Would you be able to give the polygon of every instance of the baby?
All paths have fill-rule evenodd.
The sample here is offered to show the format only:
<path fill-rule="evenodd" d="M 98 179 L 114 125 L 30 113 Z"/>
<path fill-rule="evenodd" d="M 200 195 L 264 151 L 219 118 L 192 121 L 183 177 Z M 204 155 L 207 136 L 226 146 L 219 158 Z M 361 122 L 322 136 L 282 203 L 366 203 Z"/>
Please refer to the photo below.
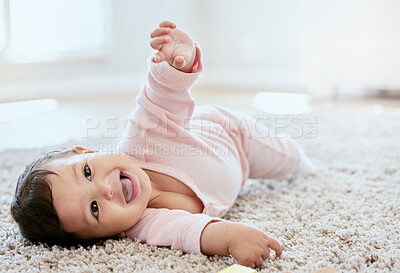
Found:
<path fill-rule="evenodd" d="M 254 267 L 259 265 L 270 256 L 271 248 L 279 258 L 283 250 L 277 241 L 255 227 L 220 219 L 232 207 L 247 178 L 277 178 L 297 170 L 312 168 L 312 164 L 299 146 L 289 138 L 275 136 L 264 126 L 245 114 L 221 107 L 208 105 L 195 108 L 195 103 L 189 92 L 203 68 L 200 48 L 189 35 L 177 28 L 172 22 L 164 21 L 152 32 L 150 46 L 157 51 L 149 61 L 148 78 L 136 99 L 137 107 L 129 117 L 126 133 L 118 145 L 118 153 L 106 154 L 80 147 L 49 153 L 28 165 L 19 178 L 11 208 L 12 216 L 18 224 L 23 236 L 35 242 L 44 242 L 48 244 L 71 245 L 114 236 L 136 238 L 150 245 L 165 246 L 191 253 L 201 253 L 209 255 L 231 255 L 242 265 Z"/>

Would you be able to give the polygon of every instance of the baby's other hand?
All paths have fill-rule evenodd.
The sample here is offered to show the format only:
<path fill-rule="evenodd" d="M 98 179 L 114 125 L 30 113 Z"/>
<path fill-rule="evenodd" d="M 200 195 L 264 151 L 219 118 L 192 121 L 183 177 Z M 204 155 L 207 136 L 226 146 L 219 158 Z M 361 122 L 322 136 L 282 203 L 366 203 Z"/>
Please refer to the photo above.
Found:
<path fill-rule="evenodd" d="M 231 239 L 228 248 L 228 252 L 236 259 L 239 264 L 253 268 L 262 264 L 264 260 L 270 256 L 270 249 L 273 249 L 278 257 L 282 254 L 282 249 L 279 243 L 274 239 L 268 236 L 260 230 L 254 227 L 239 223 L 235 223 L 229 230 Z"/>
<path fill-rule="evenodd" d="M 151 34 L 151 40 L 150 44 L 153 49 L 157 50 L 153 57 L 153 62 L 158 63 L 166 60 L 170 65 L 183 72 L 192 72 L 192 68 L 196 57 L 196 52 L 199 52 L 198 46 L 194 44 L 192 38 L 188 34 L 181 30 L 176 28 L 175 24 L 168 21 L 163 21 Z"/>

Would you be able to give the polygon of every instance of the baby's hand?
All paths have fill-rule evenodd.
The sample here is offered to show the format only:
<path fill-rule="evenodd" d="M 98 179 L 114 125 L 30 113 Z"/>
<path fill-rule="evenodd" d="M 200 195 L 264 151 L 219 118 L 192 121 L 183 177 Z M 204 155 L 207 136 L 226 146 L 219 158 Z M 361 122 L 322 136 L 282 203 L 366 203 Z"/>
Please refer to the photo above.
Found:
<path fill-rule="evenodd" d="M 228 232 L 231 233 L 229 237 L 231 238 L 228 247 L 228 252 L 236 259 L 239 264 L 253 268 L 262 264 L 264 260 L 268 258 L 270 254 L 270 248 L 273 249 L 278 257 L 282 254 L 282 249 L 279 243 L 274 239 L 268 236 L 263 232 L 257 228 L 246 225 L 239 223 L 234 223 Z"/>
<path fill-rule="evenodd" d="M 196 55 L 196 51 L 200 52 L 199 51 L 198 46 L 193 43 L 193 41 L 189 35 L 181 30 L 176 28 L 176 26 L 173 22 L 165 21 L 159 24 L 159 28 L 156 28 L 151 34 L 152 39 L 150 43 L 151 47 L 157 51 L 153 58 L 153 62 L 157 63 L 161 62 L 165 60 L 172 66 L 181 71 L 186 72 L 192 72 L 192 68 L 195 61 Z"/>

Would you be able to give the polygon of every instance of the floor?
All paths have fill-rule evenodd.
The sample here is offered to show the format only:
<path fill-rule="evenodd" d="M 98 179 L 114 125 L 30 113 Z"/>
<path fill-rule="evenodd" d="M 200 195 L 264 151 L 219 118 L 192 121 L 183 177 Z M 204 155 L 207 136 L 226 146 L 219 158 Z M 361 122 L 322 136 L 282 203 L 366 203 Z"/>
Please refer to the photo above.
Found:
<path fill-rule="evenodd" d="M 334 266 L 337 272 L 400 272 L 400 232 L 400 201 L 400 154 L 400 109 L 398 100 L 371 99 L 357 100 L 325 101 L 313 102 L 314 114 L 318 114 L 318 134 L 311 138 L 297 138 L 319 170 L 315 173 L 279 179 L 249 180 L 239 195 L 234 205 L 223 219 L 254 225 L 279 240 L 285 251 L 280 259 L 269 259 L 257 270 L 261 272 L 312 272 L 324 266 Z M 33 271 L 57 271 L 68 272 L 91 271 L 102 272 L 113 268 L 117 271 L 130 270 L 148 272 L 216 272 L 235 262 L 232 257 L 207 257 L 203 255 L 186 255 L 179 251 L 171 251 L 167 248 L 150 247 L 130 240 L 110 240 L 98 246 L 71 250 L 56 247 L 50 248 L 31 245 L 21 239 L 16 226 L 9 217 L 9 204 L 15 190 L 16 179 L 24 168 L 38 153 L 37 149 L 0 152 L 0 258 L 3 271 L 25 272 L 27 267 Z M 129 113 L 132 107 L 132 96 L 115 96 L 119 99 L 105 98 L 61 101 L 58 109 L 39 114 L 35 117 L 17 120 L 8 123 L 6 140 L 10 143 L 22 144 L 14 135 L 18 127 L 30 133 L 24 134 L 27 139 L 42 141 L 47 138 L 55 142 L 74 135 L 82 136 L 82 116 L 102 114 L 98 118 Z M 254 93 L 224 93 L 217 91 L 210 93 L 194 91 L 193 95 L 199 103 L 213 102 L 242 109 L 243 105 L 251 104 Z M 48 128 L 49 136 L 42 132 L 43 128 Z"/>
<path fill-rule="evenodd" d="M 58 107 L 52 110 L 42 112 L 26 117 L 14 117 L 8 111 L 0 121 L 0 151 L 12 148 L 32 148 L 50 145 L 58 145 L 71 140 L 84 141 L 96 136 L 118 139 L 123 134 L 126 118 L 135 106 L 135 93 L 118 95 L 97 97 L 82 97 L 62 100 L 58 101 Z M 253 107 L 253 100 L 256 94 L 256 90 L 249 91 L 237 90 L 230 92 L 226 90 L 219 88 L 210 89 L 194 88 L 192 94 L 196 101 L 197 105 L 209 103 L 221 105 L 234 108 Z M 365 99 L 332 101 L 314 101 L 309 104 L 313 106 L 324 104 L 333 107 L 339 104 L 363 104 L 367 107 L 372 107 L 373 111 L 377 112 L 384 111 L 385 107 L 392 107 L 400 109 L 400 99 L 366 98 Z"/>

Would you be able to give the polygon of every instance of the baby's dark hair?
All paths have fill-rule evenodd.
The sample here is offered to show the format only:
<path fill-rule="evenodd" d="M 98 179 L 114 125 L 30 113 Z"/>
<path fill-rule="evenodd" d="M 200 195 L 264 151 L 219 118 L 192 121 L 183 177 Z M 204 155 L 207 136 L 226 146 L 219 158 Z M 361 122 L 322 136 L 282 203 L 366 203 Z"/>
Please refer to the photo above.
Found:
<path fill-rule="evenodd" d="M 47 243 L 50 246 L 55 245 L 68 246 L 81 244 L 83 240 L 79 240 L 75 234 L 67 232 L 62 229 L 60 220 L 54 207 L 51 186 L 47 178 L 50 174 L 58 175 L 50 170 L 43 169 L 44 164 L 51 160 L 63 157 L 73 153 L 73 149 L 63 149 L 50 152 L 39 158 L 27 165 L 23 173 L 19 176 L 14 197 L 11 206 L 11 212 L 13 219 L 17 222 L 22 236 L 36 243 L 41 242 Z"/>

